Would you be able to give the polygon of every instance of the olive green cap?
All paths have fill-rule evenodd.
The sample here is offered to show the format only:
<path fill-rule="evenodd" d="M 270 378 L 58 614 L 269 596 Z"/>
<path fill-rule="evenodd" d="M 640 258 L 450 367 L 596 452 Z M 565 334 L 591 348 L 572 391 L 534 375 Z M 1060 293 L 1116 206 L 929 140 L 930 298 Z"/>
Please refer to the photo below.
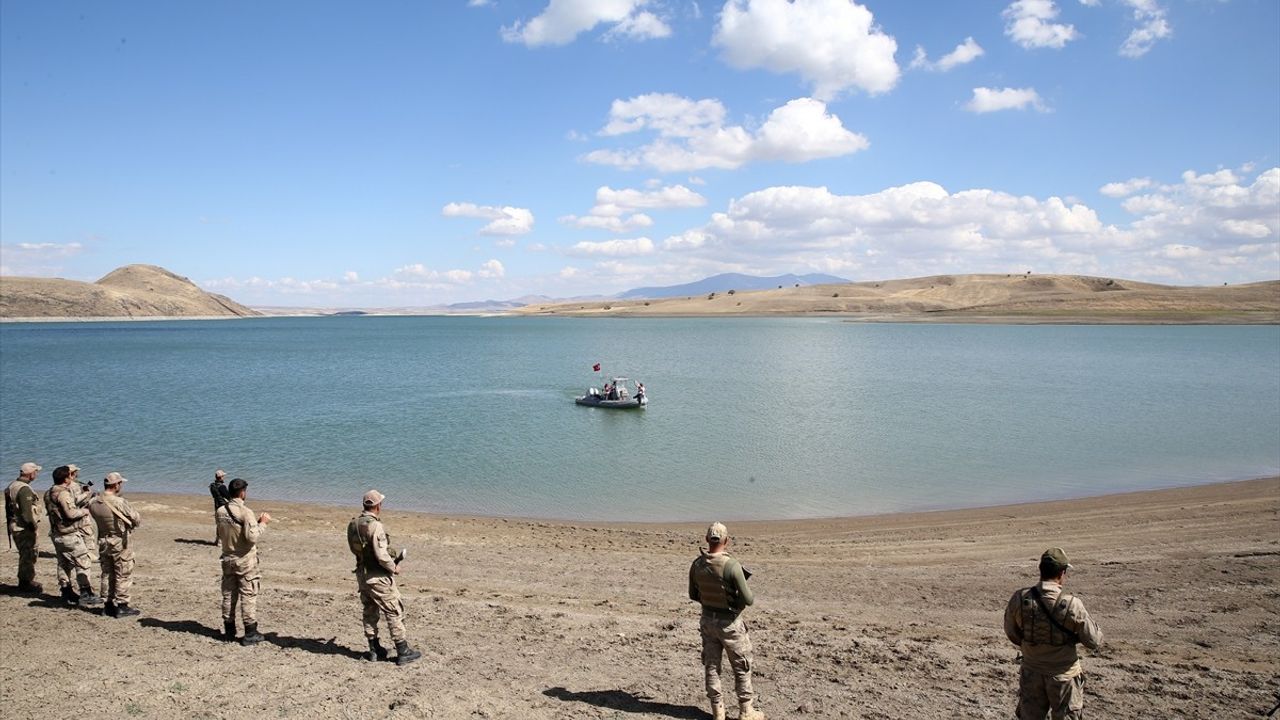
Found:
<path fill-rule="evenodd" d="M 1069 562 L 1065 552 L 1062 548 L 1054 547 L 1045 551 L 1040 558 L 1039 566 L 1042 572 L 1049 571 L 1056 573 L 1074 568 Z"/>

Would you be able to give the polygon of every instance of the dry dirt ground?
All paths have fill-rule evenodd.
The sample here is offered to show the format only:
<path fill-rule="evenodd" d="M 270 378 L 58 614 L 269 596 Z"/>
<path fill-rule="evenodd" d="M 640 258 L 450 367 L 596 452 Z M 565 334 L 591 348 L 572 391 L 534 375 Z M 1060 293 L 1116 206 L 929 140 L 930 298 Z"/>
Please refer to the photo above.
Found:
<path fill-rule="evenodd" d="M 14 595 L 15 552 L 0 552 L 0 717 L 59 718 L 707 718 L 698 662 L 697 609 L 685 599 L 687 568 L 697 549 L 702 526 L 602 524 L 446 517 L 386 511 L 392 538 L 411 552 L 402 581 L 410 637 L 425 657 L 408 667 L 357 660 L 364 646 L 344 524 L 357 510 L 253 501 L 249 506 L 275 515 L 261 544 L 263 577 L 258 617 L 270 641 L 250 648 L 219 641 L 219 571 L 208 502 L 205 498 L 132 494 L 146 525 L 136 534 L 135 619 L 115 620 L 59 604 L 47 536 L 37 570 L 47 594 L 40 598 Z M 1086 659 L 1089 716 L 1111 718 L 1260 718 L 1280 700 L 1280 479 L 1273 479 L 1019 506 L 835 520 L 730 523 L 734 552 L 752 570 L 758 605 L 749 610 L 760 705 L 771 718 L 1010 718 L 1014 705 L 1017 653 L 1000 631 L 1003 607 L 1014 589 L 1032 582 L 1039 552 L 1062 544 L 1076 565 L 1067 588 L 1082 597 L 1106 634 L 1107 647 Z"/>

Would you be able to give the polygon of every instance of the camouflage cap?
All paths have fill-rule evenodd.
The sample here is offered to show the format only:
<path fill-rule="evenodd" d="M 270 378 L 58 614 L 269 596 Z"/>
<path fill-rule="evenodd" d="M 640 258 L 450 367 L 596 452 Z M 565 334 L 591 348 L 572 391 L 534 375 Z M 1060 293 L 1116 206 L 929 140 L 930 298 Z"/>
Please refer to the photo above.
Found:
<path fill-rule="evenodd" d="M 220 468 L 215 471 L 215 479 L 221 479 L 226 476 L 226 472 Z"/>
<path fill-rule="evenodd" d="M 721 542 L 729 537 L 726 526 L 719 522 L 713 522 L 708 528 L 706 534 L 706 539 L 710 542 Z"/>
<path fill-rule="evenodd" d="M 38 473 L 42 468 L 41 466 L 33 462 L 26 462 L 21 465 L 20 469 L 20 473 L 26 475 L 24 474 Z"/>
<path fill-rule="evenodd" d="M 127 482 L 127 478 L 123 477 L 119 472 L 111 472 L 104 477 L 104 485 L 114 485 Z"/>
<path fill-rule="evenodd" d="M 376 490 L 371 490 L 363 495 L 363 506 L 367 508 L 371 508 L 381 504 L 386 497 Z"/>
<path fill-rule="evenodd" d="M 1066 554 L 1064 550 L 1058 547 L 1054 547 L 1045 551 L 1042 555 L 1040 559 L 1039 565 L 1042 572 L 1047 571 L 1059 572 L 1072 569 L 1073 567 L 1069 562 Z"/>

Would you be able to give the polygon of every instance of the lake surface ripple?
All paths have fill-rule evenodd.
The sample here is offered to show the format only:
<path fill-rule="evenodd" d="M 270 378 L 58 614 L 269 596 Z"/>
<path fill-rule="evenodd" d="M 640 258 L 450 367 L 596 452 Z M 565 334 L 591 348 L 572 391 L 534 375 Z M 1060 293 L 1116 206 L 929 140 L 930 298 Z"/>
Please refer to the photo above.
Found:
<path fill-rule="evenodd" d="M 577 519 L 690 520 L 834 516 L 1010 503 L 1280 474 L 1280 326 L 1036 326 L 865 324 L 810 318 L 572 319 L 535 318 L 337 317 L 239 320 L 0 325 L 0 470 L 34 459 L 46 467 L 36 488 L 43 489 L 55 464 L 77 463 L 95 481 L 114 469 L 130 478 L 129 490 L 204 493 L 215 466 L 250 480 L 250 497 L 353 505 L 372 486 L 388 495 L 388 507 L 449 513 Z M 575 407 L 573 397 L 612 373 L 644 381 L 652 402 L 643 412 Z"/>

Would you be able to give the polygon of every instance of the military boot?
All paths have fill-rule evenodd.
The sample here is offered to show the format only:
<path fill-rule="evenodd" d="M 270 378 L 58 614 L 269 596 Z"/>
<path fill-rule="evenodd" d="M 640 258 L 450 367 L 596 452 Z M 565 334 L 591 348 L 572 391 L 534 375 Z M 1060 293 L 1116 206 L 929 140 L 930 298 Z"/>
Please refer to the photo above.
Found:
<path fill-rule="evenodd" d="M 33 581 L 29 581 L 27 582 L 20 582 L 17 587 L 18 591 L 21 593 L 27 593 L 38 594 L 42 592 L 43 588 L 40 583 Z"/>
<path fill-rule="evenodd" d="M 227 641 L 236 641 L 236 625 L 234 621 L 224 621 L 224 628 L 222 638 Z"/>
<path fill-rule="evenodd" d="M 396 644 L 397 653 L 396 664 L 400 666 L 406 665 L 420 658 L 422 653 L 409 647 L 407 641 L 398 641 Z"/>
<path fill-rule="evenodd" d="M 72 586 L 61 586 L 61 598 L 70 605 L 78 605 L 80 596 Z"/>
<path fill-rule="evenodd" d="M 81 607 L 96 607 L 102 605 L 102 599 L 88 589 L 82 589 L 78 597 L 77 604 Z"/>
<path fill-rule="evenodd" d="M 367 661 L 385 661 L 388 656 L 388 652 L 380 643 L 378 638 L 368 638 L 369 651 L 363 654 L 362 658 Z"/>
<path fill-rule="evenodd" d="M 128 617 L 140 615 L 140 611 L 137 609 L 132 607 L 127 604 L 119 604 L 116 609 L 116 615 L 113 617 Z"/>
<path fill-rule="evenodd" d="M 244 646 L 253 645 L 262 642 L 265 638 L 258 630 L 257 622 L 245 625 L 245 633 L 240 643 Z"/>
<path fill-rule="evenodd" d="M 740 703 L 740 707 L 739 720 L 766 720 L 765 715 L 760 711 L 754 707 L 754 702 L 750 700 Z"/>
<path fill-rule="evenodd" d="M 109 617 L 119 617 L 117 606 L 113 602 L 107 601 L 102 610 L 102 615 Z"/>
<path fill-rule="evenodd" d="M 711 706 L 713 720 L 726 720 L 726 711 L 723 703 L 713 703 Z"/>

